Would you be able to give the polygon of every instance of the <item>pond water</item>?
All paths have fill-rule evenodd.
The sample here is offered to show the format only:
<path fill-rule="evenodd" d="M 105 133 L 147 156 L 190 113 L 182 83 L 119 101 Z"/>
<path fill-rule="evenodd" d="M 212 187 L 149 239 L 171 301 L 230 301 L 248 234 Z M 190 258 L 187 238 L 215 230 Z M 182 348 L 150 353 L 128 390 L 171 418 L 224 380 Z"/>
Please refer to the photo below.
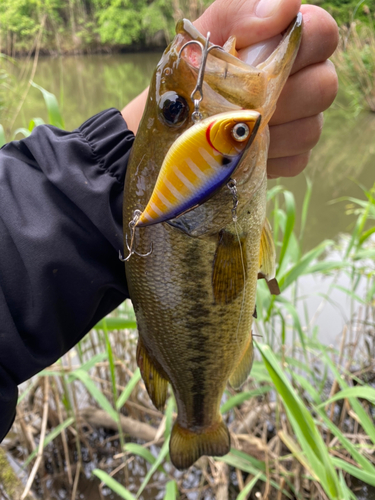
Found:
<path fill-rule="evenodd" d="M 307 251 L 325 239 L 338 239 L 340 234 L 352 231 L 355 217 L 347 215 L 345 202 L 331 204 L 332 200 L 345 196 L 363 197 L 362 185 L 369 189 L 375 181 L 375 114 L 363 113 L 356 116 L 348 110 L 342 95 L 325 115 L 325 124 L 322 138 L 312 154 L 306 174 L 313 182 L 313 188 L 303 250 Z M 34 81 L 57 96 L 67 129 L 71 131 L 92 115 L 112 106 L 121 109 L 147 86 L 155 66 L 160 58 L 161 53 L 137 53 L 108 55 L 74 56 L 59 58 L 40 58 Z M 339 310 L 326 303 L 317 321 L 324 342 L 335 343 L 347 319 Z M 13 129 L 27 125 L 31 117 L 41 117 L 47 121 L 47 113 L 41 93 L 35 88 L 30 88 L 29 94 Z M 308 302 L 310 318 L 322 302 L 318 294 L 327 292 L 330 282 L 325 279 L 309 276 L 302 278 L 302 289 L 316 294 Z M 292 178 L 269 181 L 270 188 L 278 182 L 294 193 L 297 205 L 297 228 L 306 189 L 305 174 Z M 345 294 L 337 290 L 330 290 L 331 298 L 345 307 Z M 342 275 L 340 286 L 350 287 L 348 280 Z"/>
<path fill-rule="evenodd" d="M 362 191 L 357 182 L 370 189 L 375 179 L 375 114 L 365 113 L 355 116 L 342 107 L 339 100 L 326 115 L 323 135 L 321 141 L 314 150 L 306 173 L 314 182 L 308 226 L 305 237 L 305 250 L 309 249 L 326 238 L 336 239 L 340 232 L 350 231 L 354 220 L 346 215 L 344 203 L 329 205 L 332 200 L 344 196 L 362 196 Z M 147 86 L 156 64 L 160 58 L 160 53 L 127 54 L 78 56 L 59 58 L 40 58 L 34 81 L 56 95 L 59 101 L 67 130 L 72 130 L 92 115 L 110 107 L 121 109 Z M 40 116 L 47 121 L 47 114 L 43 99 L 39 90 L 32 87 L 14 128 L 27 125 L 32 117 Z M 306 185 L 304 174 L 291 179 L 282 178 L 281 183 L 293 192 L 296 198 L 297 206 L 301 207 Z M 270 188 L 277 181 L 269 181 Z"/>

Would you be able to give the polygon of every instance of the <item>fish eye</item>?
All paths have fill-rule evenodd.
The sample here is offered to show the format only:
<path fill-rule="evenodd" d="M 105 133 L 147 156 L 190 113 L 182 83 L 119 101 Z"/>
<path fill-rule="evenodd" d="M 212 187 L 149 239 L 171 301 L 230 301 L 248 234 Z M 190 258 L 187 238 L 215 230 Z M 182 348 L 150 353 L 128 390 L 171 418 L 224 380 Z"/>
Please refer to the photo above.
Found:
<path fill-rule="evenodd" d="M 250 132 L 248 125 L 244 123 L 237 123 L 233 128 L 231 132 L 233 137 L 236 141 L 241 142 L 245 141 L 248 137 Z"/>
<path fill-rule="evenodd" d="M 189 106 L 184 98 L 173 91 L 169 91 L 162 95 L 159 104 L 159 106 L 163 120 L 167 125 L 172 126 L 178 126 L 185 122 L 189 115 Z"/>

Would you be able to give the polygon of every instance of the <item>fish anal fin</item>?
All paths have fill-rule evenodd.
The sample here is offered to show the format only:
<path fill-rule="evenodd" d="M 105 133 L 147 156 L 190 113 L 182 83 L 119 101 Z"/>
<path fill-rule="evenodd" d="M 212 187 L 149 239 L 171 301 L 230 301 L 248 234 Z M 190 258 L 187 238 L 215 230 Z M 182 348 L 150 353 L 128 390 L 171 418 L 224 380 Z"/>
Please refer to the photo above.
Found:
<path fill-rule="evenodd" d="M 209 427 L 204 427 L 198 432 L 182 427 L 176 420 L 172 430 L 170 444 L 170 455 L 171 461 L 176 468 L 180 470 L 186 469 L 193 465 L 202 455 L 215 456 L 222 456 L 226 454 L 230 451 L 230 435 L 227 427 L 220 417 L 220 420 Z"/>
<path fill-rule="evenodd" d="M 237 390 L 241 387 L 248 377 L 252 367 L 253 361 L 253 348 L 252 335 L 250 335 L 248 343 L 239 362 L 230 377 L 229 382 L 232 387 Z"/>
<path fill-rule="evenodd" d="M 163 411 L 167 397 L 168 381 L 161 368 L 155 366 L 155 363 L 151 359 L 145 347 L 141 338 L 139 336 L 137 347 L 137 363 L 140 369 L 142 377 L 149 395 L 153 403 L 158 410 Z"/>
<path fill-rule="evenodd" d="M 216 303 L 221 304 L 229 304 L 242 292 L 245 285 L 247 262 L 245 242 L 242 238 L 238 242 L 238 237 L 227 231 L 223 230 L 219 234 L 219 240 L 216 251 L 214 260 L 212 278 L 213 293 Z"/>

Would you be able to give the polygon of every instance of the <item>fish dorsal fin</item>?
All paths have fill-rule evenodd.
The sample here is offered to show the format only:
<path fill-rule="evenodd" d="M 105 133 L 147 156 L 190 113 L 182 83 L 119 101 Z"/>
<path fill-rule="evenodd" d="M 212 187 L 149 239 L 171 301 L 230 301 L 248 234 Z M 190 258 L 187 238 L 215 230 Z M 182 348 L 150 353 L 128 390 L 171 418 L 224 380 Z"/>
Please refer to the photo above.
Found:
<path fill-rule="evenodd" d="M 239 389 L 249 376 L 253 362 L 253 350 L 252 333 L 249 337 L 248 343 L 239 362 L 230 377 L 229 380 L 230 385 L 235 389 Z"/>
<path fill-rule="evenodd" d="M 213 292 L 216 303 L 221 304 L 229 304 L 242 292 L 245 285 L 247 262 L 245 242 L 243 238 L 238 241 L 238 237 L 226 230 L 222 230 L 219 234 L 219 240 L 216 251 L 214 261 L 212 279 Z"/>
<path fill-rule="evenodd" d="M 276 271 L 276 252 L 269 220 L 265 219 L 260 242 L 259 261 L 259 268 L 258 279 L 265 278 L 271 294 L 276 295 L 280 294 L 279 286 L 275 277 Z"/>
<path fill-rule="evenodd" d="M 187 468 L 194 464 L 194 462 L 204 455 L 215 456 L 222 456 L 226 454 L 230 451 L 230 437 L 228 428 L 219 415 L 218 421 L 210 426 L 196 431 L 182 427 L 177 420 L 172 429 L 170 444 L 170 457 L 173 464 L 176 468 L 182 470 Z"/>
<path fill-rule="evenodd" d="M 168 381 L 165 375 L 161 373 L 161 369 L 157 369 L 153 361 L 151 360 L 146 348 L 143 343 L 141 337 L 139 337 L 137 347 L 137 363 L 140 369 L 142 377 L 149 395 L 153 403 L 158 410 L 163 411 L 167 395 Z"/>

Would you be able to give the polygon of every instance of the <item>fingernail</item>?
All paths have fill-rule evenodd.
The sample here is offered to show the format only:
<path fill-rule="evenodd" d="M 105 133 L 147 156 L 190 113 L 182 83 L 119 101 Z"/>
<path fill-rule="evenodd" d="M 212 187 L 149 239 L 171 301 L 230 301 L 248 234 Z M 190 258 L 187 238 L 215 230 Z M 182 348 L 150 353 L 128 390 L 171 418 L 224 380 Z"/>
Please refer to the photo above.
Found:
<path fill-rule="evenodd" d="M 263 18 L 267 18 L 272 16 L 275 12 L 279 6 L 280 2 L 280 0 L 260 0 L 256 8 L 256 13 L 257 17 Z"/>

